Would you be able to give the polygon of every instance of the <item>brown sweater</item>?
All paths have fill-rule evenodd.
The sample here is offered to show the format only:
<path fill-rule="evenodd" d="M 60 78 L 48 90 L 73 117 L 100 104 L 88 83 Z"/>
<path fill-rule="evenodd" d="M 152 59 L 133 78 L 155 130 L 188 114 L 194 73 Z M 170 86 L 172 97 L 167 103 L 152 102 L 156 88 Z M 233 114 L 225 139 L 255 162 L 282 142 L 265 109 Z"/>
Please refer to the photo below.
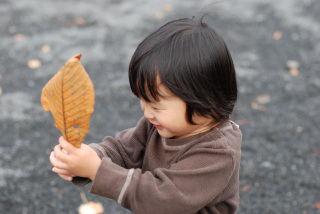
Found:
<path fill-rule="evenodd" d="M 237 125 L 228 120 L 207 132 L 181 139 L 164 139 L 160 136 L 155 128 L 146 118 L 142 118 L 136 127 L 123 131 L 114 138 L 106 137 L 101 144 L 90 144 L 102 160 L 95 178 L 90 188 L 90 192 L 95 194 L 113 199 L 126 208 L 138 214 L 159 214 L 228 213 L 235 213 L 239 203 L 239 169 L 241 154 L 241 141 L 242 135 Z M 89 183 L 80 178 L 74 178 L 74 184 L 81 185 Z"/>

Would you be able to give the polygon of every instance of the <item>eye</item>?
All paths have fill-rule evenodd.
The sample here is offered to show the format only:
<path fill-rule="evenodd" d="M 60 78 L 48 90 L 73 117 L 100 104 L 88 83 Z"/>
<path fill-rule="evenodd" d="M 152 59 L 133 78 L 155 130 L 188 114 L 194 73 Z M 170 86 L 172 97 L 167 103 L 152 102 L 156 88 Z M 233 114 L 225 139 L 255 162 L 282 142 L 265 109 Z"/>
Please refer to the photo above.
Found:
<path fill-rule="evenodd" d="M 151 107 L 154 111 L 158 111 L 162 110 L 162 107 L 160 107 L 157 105 L 151 105 Z"/>

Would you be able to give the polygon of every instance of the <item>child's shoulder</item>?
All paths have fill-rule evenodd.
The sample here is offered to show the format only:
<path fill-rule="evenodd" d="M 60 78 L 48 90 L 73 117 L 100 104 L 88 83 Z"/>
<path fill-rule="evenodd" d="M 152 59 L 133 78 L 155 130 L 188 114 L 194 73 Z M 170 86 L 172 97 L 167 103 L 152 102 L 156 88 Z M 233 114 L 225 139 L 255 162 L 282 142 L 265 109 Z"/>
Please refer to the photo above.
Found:
<path fill-rule="evenodd" d="M 238 125 L 230 120 L 226 120 L 211 130 L 203 136 L 201 137 L 200 144 L 206 145 L 214 149 L 217 149 L 240 150 L 241 147 L 242 135 Z"/>

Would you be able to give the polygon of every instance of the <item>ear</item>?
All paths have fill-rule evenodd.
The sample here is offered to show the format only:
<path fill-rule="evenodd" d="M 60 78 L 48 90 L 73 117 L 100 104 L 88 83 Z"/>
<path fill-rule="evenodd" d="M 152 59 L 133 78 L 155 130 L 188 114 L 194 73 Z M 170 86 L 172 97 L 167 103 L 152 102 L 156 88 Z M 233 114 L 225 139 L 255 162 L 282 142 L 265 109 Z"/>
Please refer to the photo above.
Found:
<path fill-rule="evenodd" d="M 200 125 L 198 124 L 207 125 L 209 127 L 210 127 L 214 126 L 220 122 L 217 121 L 209 115 L 203 116 L 199 113 L 198 112 L 194 112 L 193 116 L 192 117 L 192 121 L 195 123 L 192 125 Z"/>

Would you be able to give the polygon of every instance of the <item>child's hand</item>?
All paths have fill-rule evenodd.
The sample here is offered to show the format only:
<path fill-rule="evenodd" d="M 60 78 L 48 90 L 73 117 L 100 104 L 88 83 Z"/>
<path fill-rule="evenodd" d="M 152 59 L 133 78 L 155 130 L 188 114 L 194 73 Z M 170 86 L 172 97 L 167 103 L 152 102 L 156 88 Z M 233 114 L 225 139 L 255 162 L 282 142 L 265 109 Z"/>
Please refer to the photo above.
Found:
<path fill-rule="evenodd" d="M 72 180 L 74 176 L 74 175 L 69 172 L 69 171 L 57 168 L 58 167 L 53 167 L 52 170 L 52 171 L 56 173 L 62 178 L 69 181 L 73 181 Z M 50 156 L 49 159 L 53 166 L 53 162 L 54 163 L 59 161 L 61 161 L 54 156 L 54 151 L 53 153 L 52 151 Z M 66 154 L 68 153 L 64 150 L 61 151 L 65 152 Z"/>
<path fill-rule="evenodd" d="M 51 164 L 54 166 L 54 170 L 64 179 L 70 180 L 70 176 L 74 176 L 85 177 L 89 178 L 92 180 L 94 180 L 97 171 L 100 165 L 101 160 L 94 150 L 85 144 L 81 144 L 81 148 L 76 148 L 62 137 L 59 137 L 59 145 L 55 146 L 53 154 L 50 157 Z"/>

